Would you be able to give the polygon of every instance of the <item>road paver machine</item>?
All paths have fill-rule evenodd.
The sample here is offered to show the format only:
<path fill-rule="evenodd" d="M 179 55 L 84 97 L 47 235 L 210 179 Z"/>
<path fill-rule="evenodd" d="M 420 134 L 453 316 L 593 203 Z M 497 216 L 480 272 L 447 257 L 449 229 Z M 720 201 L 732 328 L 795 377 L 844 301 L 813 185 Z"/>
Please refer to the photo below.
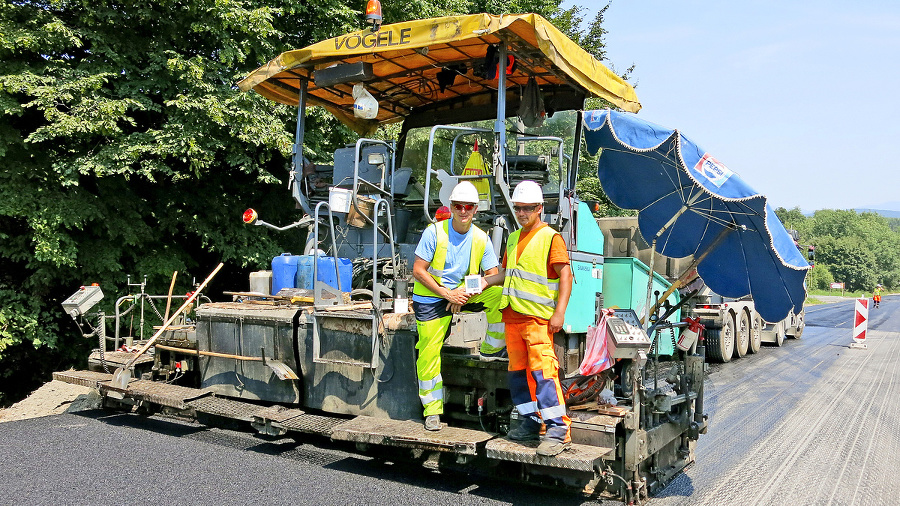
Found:
<path fill-rule="evenodd" d="M 670 361 L 653 361 L 653 342 L 632 310 L 620 308 L 608 333 L 615 365 L 599 377 L 585 378 L 577 374 L 586 349 L 588 331 L 603 306 L 603 237 L 588 204 L 574 195 L 585 99 L 598 96 L 618 108 L 635 112 L 641 107 L 631 87 L 540 16 L 479 14 L 410 21 L 349 33 L 280 55 L 239 82 L 240 88 L 298 108 L 290 189 L 303 217 L 285 228 L 267 223 L 249 209 L 244 221 L 281 231 L 294 228 L 306 231 L 308 239 L 289 286 L 232 292 L 233 301 L 201 303 L 191 321 L 163 330 L 148 355 L 137 361 L 122 351 L 106 351 L 91 370 L 59 372 L 55 378 L 98 388 L 109 405 L 211 419 L 241 420 L 266 436 L 317 435 L 353 443 L 361 450 L 420 460 L 427 465 L 476 472 L 641 502 L 694 460 L 695 441 L 704 432 L 702 347 L 675 353 Z M 571 449 L 553 458 L 535 454 L 537 443 L 514 442 L 503 437 L 517 419 L 507 385 L 507 362 L 481 360 L 477 350 L 487 328 L 483 313 L 457 314 L 441 358 L 447 428 L 437 432 L 424 431 L 416 377 L 416 324 L 409 307 L 411 266 L 418 237 L 448 199 L 449 190 L 460 180 L 471 180 L 481 193 L 477 222 L 501 255 L 508 235 L 518 227 L 511 210 L 510 189 L 521 180 L 533 180 L 543 185 L 546 221 L 564 235 L 576 280 L 563 331 L 553 338 L 573 418 Z M 321 106 L 359 134 L 359 139 L 335 151 L 331 161 L 304 157 L 307 108 Z M 522 125 L 553 124 L 555 114 L 567 115 L 573 135 L 535 135 Z M 135 370 L 125 389 L 113 386 L 107 367 L 128 364 Z M 374 135 L 378 127 L 400 122 L 396 140 Z M 484 164 L 464 163 L 477 148 Z"/>

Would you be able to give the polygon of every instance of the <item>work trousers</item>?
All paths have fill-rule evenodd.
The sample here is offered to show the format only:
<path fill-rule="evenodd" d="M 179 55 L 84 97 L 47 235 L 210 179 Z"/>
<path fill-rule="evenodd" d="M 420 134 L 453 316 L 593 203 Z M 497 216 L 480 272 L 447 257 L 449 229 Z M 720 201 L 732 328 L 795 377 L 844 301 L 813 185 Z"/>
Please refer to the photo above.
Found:
<path fill-rule="evenodd" d="M 570 440 L 569 429 L 572 423 L 566 412 L 565 402 L 558 375 L 559 363 L 554 352 L 548 322 L 537 318 L 529 318 L 521 321 L 511 322 L 508 319 L 505 323 L 507 334 L 507 350 L 509 357 L 509 384 L 513 403 L 520 414 L 546 426 L 546 438 L 562 442 Z"/>
<path fill-rule="evenodd" d="M 424 408 L 424 417 L 443 413 L 444 392 L 442 383 L 440 354 L 443 343 L 449 332 L 453 314 L 446 310 L 447 301 L 440 301 L 434 304 L 413 304 L 417 322 L 418 339 L 417 343 L 418 357 L 416 362 L 419 396 Z M 481 353 L 492 353 L 500 351 L 505 347 L 505 332 L 501 314 L 498 308 L 503 288 L 496 286 L 487 289 L 469 299 L 461 311 L 468 312 L 484 311 L 488 325 L 487 333 L 481 345 Z"/>

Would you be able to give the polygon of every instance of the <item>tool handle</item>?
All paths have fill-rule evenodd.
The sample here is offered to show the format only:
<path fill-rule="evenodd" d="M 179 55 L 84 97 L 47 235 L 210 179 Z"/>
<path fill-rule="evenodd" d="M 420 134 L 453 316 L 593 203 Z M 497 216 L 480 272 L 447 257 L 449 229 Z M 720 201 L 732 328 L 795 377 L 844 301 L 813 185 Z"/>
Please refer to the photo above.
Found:
<path fill-rule="evenodd" d="M 164 322 L 162 326 L 140 350 L 125 364 L 124 369 L 130 368 L 140 356 L 144 354 L 155 342 L 163 332 L 167 329 L 174 319 L 190 305 L 199 295 L 205 287 L 219 271 L 223 267 L 224 263 L 220 263 L 184 303 L 181 307 Z"/>
<path fill-rule="evenodd" d="M 166 306 L 164 320 L 168 319 L 171 306 L 172 295 L 175 283 L 177 277 L 178 271 L 174 271 L 173 274 L 168 293 Z"/>

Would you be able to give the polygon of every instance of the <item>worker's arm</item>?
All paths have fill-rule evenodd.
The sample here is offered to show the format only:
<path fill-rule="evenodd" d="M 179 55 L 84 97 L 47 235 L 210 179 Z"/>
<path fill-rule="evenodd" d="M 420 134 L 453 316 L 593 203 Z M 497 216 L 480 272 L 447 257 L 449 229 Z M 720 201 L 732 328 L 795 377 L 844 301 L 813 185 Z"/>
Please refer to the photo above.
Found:
<path fill-rule="evenodd" d="M 502 286 L 504 282 L 505 278 L 505 268 L 498 267 L 485 272 L 485 276 L 483 278 L 482 291 L 487 288 L 493 286 Z"/>
<path fill-rule="evenodd" d="M 484 275 L 482 277 L 481 291 L 483 292 L 486 287 L 484 280 L 486 276 L 493 275 L 497 273 L 498 268 L 494 267 L 485 271 Z M 457 313 L 461 311 L 463 304 L 456 304 L 450 301 L 447 306 L 448 311 L 452 313 Z"/>
<path fill-rule="evenodd" d="M 438 284 L 427 270 L 431 262 L 416 256 L 413 268 L 413 277 L 422 284 L 434 293 L 454 304 L 462 305 L 468 300 L 469 295 L 465 293 L 464 287 L 459 287 L 452 290 Z"/>
<path fill-rule="evenodd" d="M 551 333 L 559 332 L 562 328 L 568 301 L 572 290 L 573 276 L 569 264 L 565 263 L 554 263 L 552 266 L 559 278 L 559 293 L 558 298 L 554 312 L 549 321 L 549 329 Z"/>

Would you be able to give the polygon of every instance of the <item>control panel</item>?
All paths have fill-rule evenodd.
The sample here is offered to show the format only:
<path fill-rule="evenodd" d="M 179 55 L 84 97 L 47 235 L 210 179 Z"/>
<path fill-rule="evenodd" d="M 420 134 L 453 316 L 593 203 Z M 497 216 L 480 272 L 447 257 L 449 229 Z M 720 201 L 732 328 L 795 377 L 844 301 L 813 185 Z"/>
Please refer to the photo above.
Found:
<path fill-rule="evenodd" d="M 613 316 L 606 318 L 607 332 L 607 343 L 610 356 L 615 359 L 633 359 L 638 351 L 648 352 L 651 346 L 651 341 L 643 329 L 635 312 L 631 309 L 615 309 Z"/>
<path fill-rule="evenodd" d="M 65 311 L 74 318 L 84 314 L 100 301 L 103 297 L 103 293 L 99 286 L 82 286 L 78 291 L 61 303 Z"/>

